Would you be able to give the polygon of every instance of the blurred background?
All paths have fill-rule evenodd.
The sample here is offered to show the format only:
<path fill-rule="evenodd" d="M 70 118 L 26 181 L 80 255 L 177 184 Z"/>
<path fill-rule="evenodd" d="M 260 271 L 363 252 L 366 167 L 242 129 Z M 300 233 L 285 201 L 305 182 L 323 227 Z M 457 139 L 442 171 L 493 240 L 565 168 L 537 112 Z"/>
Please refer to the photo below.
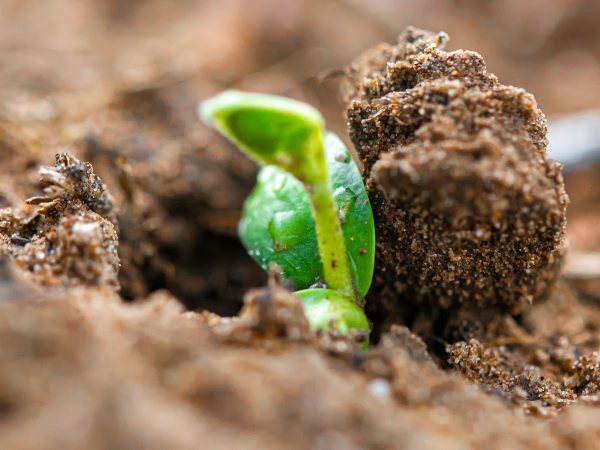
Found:
<path fill-rule="evenodd" d="M 489 67 L 504 83 L 521 86 L 535 94 L 543 110 L 550 116 L 599 107 L 600 101 L 600 28 L 600 2 L 593 0 L 356 0 L 51 0 L 43 1 L 1 0 L 0 5 L 0 75 L 2 100 L 17 102 L 33 99 L 47 101 L 46 115 L 64 114 L 60 102 L 69 96 L 97 97 L 93 94 L 145 84 L 201 77 L 209 83 L 224 86 L 234 84 L 256 89 L 294 93 L 328 105 L 337 97 L 326 89 L 320 89 L 318 75 L 346 64 L 360 52 L 380 41 L 392 41 L 406 25 L 445 31 L 451 36 L 451 47 L 472 49 L 484 55 Z M 340 119 L 339 111 L 330 120 Z"/>
<path fill-rule="evenodd" d="M 468 49 L 480 52 L 502 83 L 520 86 L 533 93 L 551 122 L 551 153 L 568 165 L 567 184 L 573 203 L 570 210 L 569 238 L 572 247 L 583 252 L 600 251 L 600 177 L 597 162 L 600 137 L 600 0 L 76 0 L 0 0 L 0 150 L 4 163 L 0 173 L 5 186 L 18 170 L 31 170 L 26 181 L 34 182 L 36 163 L 49 163 L 54 152 L 68 150 L 92 162 L 121 204 L 121 247 L 123 296 L 134 299 L 160 287 L 168 287 L 193 308 L 206 307 L 227 314 L 236 310 L 244 288 L 264 281 L 235 240 L 235 224 L 242 200 L 252 183 L 255 167 L 202 127 L 195 118 L 196 102 L 228 87 L 286 95 L 310 102 L 323 112 L 330 128 L 345 136 L 344 111 L 337 88 L 342 68 L 360 53 L 381 41 L 393 42 L 407 24 L 450 34 L 449 49 Z M 32 190 L 20 177 L 4 191 L 23 196 Z M 223 275 L 222 268 L 236 258 L 242 262 Z M 232 308 L 219 303 L 226 288 Z M 202 263 L 197 254 L 208 255 L 210 262 Z M 171 226 L 168 230 L 159 225 L 167 220 Z"/>

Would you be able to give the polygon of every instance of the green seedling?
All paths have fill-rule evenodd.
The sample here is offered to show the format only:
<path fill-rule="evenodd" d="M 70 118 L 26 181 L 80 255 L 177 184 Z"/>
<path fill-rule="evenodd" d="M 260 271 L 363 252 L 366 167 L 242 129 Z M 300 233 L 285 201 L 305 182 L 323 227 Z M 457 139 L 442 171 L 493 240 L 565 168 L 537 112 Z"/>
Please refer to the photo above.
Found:
<path fill-rule="evenodd" d="M 238 229 L 240 238 L 250 255 L 266 270 L 274 262 L 281 268 L 283 278 L 293 283 L 297 289 L 312 327 L 320 330 L 332 326 L 344 333 L 351 329 L 368 329 L 369 325 L 361 306 L 372 281 L 375 241 L 373 215 L 360 173 L 344 144 L 335 134 L 325 131 L 323 118 L 317 110 L 306 104 L 286 98 L 269 95 L 227 91 L 201 104 L 200 115 L 205 122 L 215 127 L 225 136 L 263 166 L 259 172 L 256 186 L 246 201 Z"/>

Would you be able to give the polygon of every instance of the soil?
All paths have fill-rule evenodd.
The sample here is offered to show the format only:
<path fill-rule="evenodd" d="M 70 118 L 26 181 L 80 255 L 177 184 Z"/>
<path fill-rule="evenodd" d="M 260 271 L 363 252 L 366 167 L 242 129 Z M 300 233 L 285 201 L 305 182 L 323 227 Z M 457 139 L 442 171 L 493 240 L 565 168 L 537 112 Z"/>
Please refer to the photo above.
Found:
<path fill-rule="evenodd" d="M 533 97 L 521 89 L 502 85 L 487 69 L 481 55 L 470 51 L 443 51 L 448 39 L 447 34 L 407 28 L 401 36 L 397 46 L 380 45 L 357 59 L 348 70 L 345 94 L 350 137 L 365 167 L 364 178 L 375 213 L 377 228 L 377 275 L 372 295 L 375 299 L 389 294 L 394 298 L 389 302 L 371 301 L 373 305 L 390 304 L 395 309 L 425 302 L 427 310 L 471 307 L 488 309 L 498 304 L 511 309 L 513 313 L 549 294 L 560 274 L 568 198 L 565 192 L 560 165 L 546 157 L 546 122 Z M 385 310 L 377 314 L 384 317 L 403 313 Z"/>
<path fill-rule="evenodd" d="M 560 0 L 546 2 L 537 10 L 508 1 L 499 6 L 481 2 L 435 2 L 435 8 L 405 3 L 400 24 L 389 20 L 399 6 L 385 1 L 367 12 L 358 3 L 341 1 L 167 2 L 156 0 L 121 2 L 53 0 L 44 4 L 3 0 L 0 18 L 0 351 L 0 449 L 200 448 L 383 449 L 391 448 L 596 448 L 600 438 L 600 280 L 589 263 L 600 249 L 599 167 L 592 165 L 565 174 L 564 186 L 571 197 L 564 240 L 566 199 L 559 168 L 545 156 L 544 119 L 530 93 L 500 84 L 513 82 L 534 92 L 546 114 L 600 106 L 597 86 L 598 29 L 590 19 L 597 2 L 582 0 L 566 8 Z M 402 107 L 404 127 L 390 142 L 363 143 L 351 132 L 364 165 L 379 231 L 377 279 L 366 304 L 374 329 L 369 350 L 361 347 L 361 334 L 311 333 L 298 299 L 261 271 L 245 253 L 234 233 L 241 206 L 254 181 L 256 166 L 196 120 L 196 102 L 228 86 L 287 95 L 311 102 L 324 112 L 330 128 L 345 135 L 344 106 L 337 95 L 340 75 L 351 74 L 351 85 L 363 89 L 361 69 L 377 81 L 370 92 L 346 90 L 346 98 L 361 99 L 350 111 L 377 114 L 384 93 Z M 453 280 L 412 261 L 409 270 L 397 271 L 406 243 L 401 221 L 411 216 L 419 258 L 432 252 L 421 226 L 429 225 L 433 236 L 448 232 L 436 244 L 461 242 L 471 262 L 456 266 Z M 392 42 L 409 21 L 448 31 L 457 44 L 480 51 L 499 79 L 489 73 L 478 53 L 442 50 L 445 35 L 409 30 L 396 45 L 380 45 L 365 59 L 351 60 L 380 41 Z M 484 247 L 479 239 L 456 240 L 465 224 L 457 219 L 462 207 L 481 224 L 499 217 L 507 226 L 488 230 L 497 247 Z M 498 209 L 483 186 L 491 186 L 510 208 Z M 525 168 L 511 184 L 501 184 L 510 167 Z M 405 201 L 420 211 L 399 215 L 395 209 Z M 525 182 L 533 186 L 531 203 L 522 193 Z M 382 70 L 394 60 L 390 86 Z M 531 271 L 507 272 L 527 260 Z M 426 187 L 432 198 L 409 200 Z M 455 104 L 453 122 L 439 122 Z M 517 224 L 538 223 L 519 235 Z M 436 63 L 437 74 L 415 62 Z M 482 111 L 500 105 L 495 114 L 483 118 Z M 458 279 L 461 291 L 443 292 Z M 413 50 L 407 51 L 406 39 L 412 32 Z M 474 202 L 460 201 L 467 192 Z M 443 172 L 453 166 L 455 178 Z M 463 282 L 469 275 L 480 284 Z"/>

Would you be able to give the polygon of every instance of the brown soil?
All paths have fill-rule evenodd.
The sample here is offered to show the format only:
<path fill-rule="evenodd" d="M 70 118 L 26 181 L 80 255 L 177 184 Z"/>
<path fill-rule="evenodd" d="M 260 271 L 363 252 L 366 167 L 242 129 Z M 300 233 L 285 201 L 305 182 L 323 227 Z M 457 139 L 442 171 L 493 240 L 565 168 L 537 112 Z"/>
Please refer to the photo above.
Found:
<path fill-rule="evenodd" d="M 462 303 L 474 304 L 480 307 L 495 304 L 509 305 L 515 310 L 548 294 L 559 275 L 568 200 L 559 165 L 546 157 L 546 123 L 532 96 L 521 89 L 503 86 L 487 69 L 481 55 L 467 51 L 445 52 L 447 36 L 410 28 L 404 32 L 397 46 L 382 45 L 366 53 L 351 65 L 346 95 L 350 135 L 365 166 L 365 180 L 376 215 L 378 243 L 376 291 L 392 287 L 399 302 L 427 301 L 447 307 Z"/>
<path fill-rule="evenodd" d="M 15 214 L 9 207 L 0 212 L 0 221 L 3 225 L 1 231 L 0 252 L 10 258 L 33 282 L 42 286 L 75 286 L 104 285 L 118 287 L 119 258 L 117 254 L 118 241 L 114 200 L 98 176 L 94 174 L 91 164 L 81 162 L 66 154 L 57 154 L 55 166 L 40 168 L 41 183 L 45 186 L 44 195 L 27 199 L 27 205 L 42 205 L 32 216 Z"/>
<path fill-rule="evenodd" d="M 308 100 L 324 111 L 330 127 L 342 134 L 344 126 L 333 73 L 321 71 L 344 66 L 375 42 L 391 41 L 405 24 L 388 20 L 392 16 L 450 31 L 457 44 L 482 51 L 498 76 L 533 90 L 547 113 L 600 105 L 599 93 L 588 88 L 600 80 L 589 58 L 598 54 L 598 29 L 587 21 L 596 6 L 592 0 L 564 9 L 561 1 L 549 1 L 525 21 L 529 5 L 435 2 L 435 8 L 389 1 L 366 12 L 356 2 L 295 0 L 284 3 L 270 0 L 184 3 L 153 0 L 122 2 L 52 0 L 48 3 L 0 1 L 5 14 L 0 14 L 0 382 L 0 449 L 201 448 L 382 449 L 391 448 L 596 448 L 600 437 L 600 303 L 598 279 L 574 277 L 570 258 L 600 250 L 598 179 L 594 168 L 566 174 L 565 183 L 570 199 L 566 274 L 543 302 L 523 303 L 510 286 L 500 284 L 489 308 L 441 307 L 437 298 L 406 298 L 381 270 L 367 307 L 375 328 L 369 351 L 360 348 L 361 335 L 311 334 L 297 298 L 266 277 L 247 256 L 234 235 L 242 200 L 253 184 L 255 165 L 196 121 L 196 102 L 226 86 L 274 92 Z M 491 86 L 494 93 L 485 102 L 498 102 L 503 91 L 510 106 L 532 105 L 523 115 L 493 115 L 516 132 L 515 153 L 509 160 L 496 157 L 508 139 L 495 125 L 482 159 L 504 173 L 504 164 L 527 161 L 535 144 L 543 148 L 543 129 L 538 127 L 529 143 L 523 129 L 540 119 L 528 95 L 498 84 L 480 66 L 483 79 L 470 80 L 471 70 L 464 70 L 457 123 Z M 526 234 L 547 246 L 543 250 L 527 249 L 541 258 L 557 250 L 563 227 L 562 188 L 551 163 L 541 153 L 523 177 L 537 183 L 542 210 L 530 215 L 535 221 L 557 210 L 547 235 Z M 380 162 L 381 183 L 394 192 L 402 158 L 390 154 Z M 530 278 L 515 280 L 514 291 L 540 291 L 531 280 L 539 275 L 550 284 L 556 270 L 542 263 Z M 412 101 L 430 109 L 427 118 L 433 123 L 440 104 L 422 101 L 426 90 L 414 85 Z M 416 165 L 417 173 L 433 183 L 450 182 L 434 164 L 430 175 Z M 468 141 L 472 134 L 442 128 L 441 138 Z M 518 188 L 501 187 L 511 201 L 522 202 Z M 425 158 L 442 145 L 423 132 L 429 143 Z M 468 182 L 493 181 L 482 170 Z M 448 81 L 440 79 L 439 89 L 448 93 Z M 557 75 L 567 60 L 571 71 Z M 478 300 L 467 293 L 466 306 Z"/>
<path fill-rule="evenodd" d="M 241 306 L 241 298 L 247 286 L 261 285 L 266 278 L 245 253 L 234 234 L 243 201 L 252 187 L 256 169 L 252 162 L 240 157 L 236 149 L 198 125 L 195 94 L 197 81 L 165 86 L 156 86 L 120 93 L 110 100 L 107 106 L 95 115 L 95 124 L 76 142 L 82 156 L 93 163 L 119 190 L 119 198 L 123 205 L 119 214 L 122 267 L 119 279 L 124 297 L 128 299 L 142 298 L 157 288 L 167 288 L 191 309 L 208 309 L 227 315 L 235 314 Z M 230 265 L 231 257 L 240 263 L 231 270 Z M 209 260 L 198 255 L 211 255 Z"/>

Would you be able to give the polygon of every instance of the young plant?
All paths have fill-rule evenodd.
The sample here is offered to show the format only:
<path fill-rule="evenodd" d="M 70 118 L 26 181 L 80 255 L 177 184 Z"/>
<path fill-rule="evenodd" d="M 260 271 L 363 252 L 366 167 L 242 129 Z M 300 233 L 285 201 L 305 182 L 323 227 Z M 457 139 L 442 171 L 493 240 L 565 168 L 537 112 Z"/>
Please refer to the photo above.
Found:
<path fill-rule="evenodd" d="M 342 141 L 333 133 L 325 131 L 323 118 L 317 110 L 306 104 L 286 98 L 269 95 L 227 91 L 201 104 L 200 115 L 205 122 L 213 126 L 251 157 L 263 165 L 258 175 L 256 186 L 246 201 L 238 229 L 240 238 L 250 255 L 266 270 L 272 262 L 281 268 L 283 278 L 293 282 L 303 303 L 306 315 L 313 328 L 322 329 L 332 326 L 344 333 L 352 329 L 369 329 L 362 306 L 373 275 L 375 239 L 372 210 L 359 171 Z"/>

